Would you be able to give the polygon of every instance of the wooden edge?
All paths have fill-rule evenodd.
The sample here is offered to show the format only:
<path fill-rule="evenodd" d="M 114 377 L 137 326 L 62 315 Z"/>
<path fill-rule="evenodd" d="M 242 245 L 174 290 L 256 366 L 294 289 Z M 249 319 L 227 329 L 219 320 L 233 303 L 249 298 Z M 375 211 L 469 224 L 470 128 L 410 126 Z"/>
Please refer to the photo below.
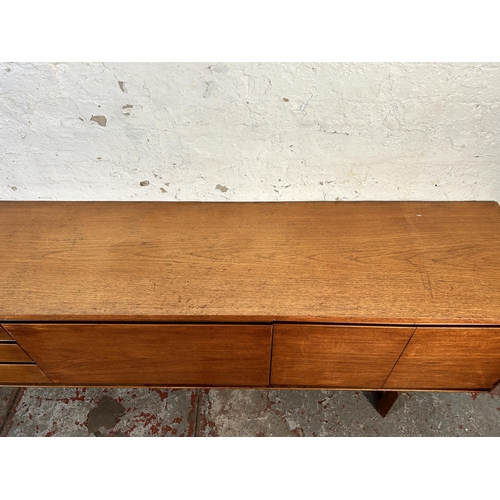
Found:
<path fill-rule="evenodd" d="M 430 390 L 416 389 L 401 389 L 395 390 L 391 389 L 357 388 L 308 387 L 264 386 L 224 386 L 216 385 L 212 386 L 186 385 L 175 385 L 169 386 L 152 384 L 148 385 L 133 384 L 129 385 L 115 385 L 93 384 L 66 384 L 49 383 L 45 384 L 36 384 L 36 387 L 73 388 L 136 388 L 153 389 L 157 388 L 164 389 L 192 389 L 209 390 L 213 389 L 236 390 L 286 390 L 309 391 L 340 391 L 363 392 L 404 392 L 408 393 L 412 392 L 443 393 L 488 393 L 488 390 L 466 389 L 468 390 L 450 389 L 440 390 L 434 389 Z M 0 386 L 11 386 L 14 384 L 6 383 L 0 381 Z M 29 387 L 29 384 L 22 387 Z"/>
<path fill-rule="evenodd" d="M 469 388 L 463 389 L 458 388 L 450 389 L 438 389 L 418 388 L 420 389 L 404 387 L 391 388 L 379 387 L 359 387 L 355 388 L 349 387 L 333 387 L 317 386 L 313 387 L 309 386 L 287 386 L 274 384 L 268 387 L 264 387 L 263 389 L 277 390 L 307 390 L 330 391 L 347 391 L 370 392 L 403 392 L 407 393 L 414 392 L 437 393 L 488 393 L 488 389 Z"/>
<path fill-rule="evenodd" d="M 104 315 L 28 315 L 20 317 L 15 315 L 2 315 L 0 319 L 2 328 L 7 331 L 9 324 L 34 322 L 47 323 L 109 323 L 132 324 L 136 323 L 181 324 L 206 324 L 210 323 L 266 325 L 271 324 L 298 324 L 319 325 L 326 324 L 351 326 L 386 326 L 421 327 L 500 327 L 500 318 L 468 319 L 461 321 L 450 318 L 445 319 L 425 318 L 387 318 L 383 317 L 377 318 L 332 317 L 244 316 L 206 316 L 200 315 L 178 316 L 158 315 L 132 316 L 118 315 L 114 316 Z"/>

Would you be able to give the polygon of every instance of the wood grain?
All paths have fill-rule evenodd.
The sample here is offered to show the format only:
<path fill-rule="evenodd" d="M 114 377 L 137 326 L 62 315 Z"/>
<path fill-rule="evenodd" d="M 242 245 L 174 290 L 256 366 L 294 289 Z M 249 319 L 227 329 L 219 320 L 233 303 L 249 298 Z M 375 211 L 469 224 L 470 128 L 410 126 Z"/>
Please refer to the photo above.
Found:
<path fill-rule="evenodd" d="M 33 361 L 27 355 L 18 345 L 14 344 L 0 344 L 0 363 L 30 362 Z"/>
<path fill-rule="evenodd" d="M 53 384 L 48 377 L 34 364 L 0 364 L 0 386 L 12 385 L 21 387 L 37 385 L 44 385 L 48 386 Z"/>
<path fill-rule="evenodd" d="M 500 209 L 495 202 L 340 202 L 238 203 L 150 202 L 29 202 L 1 201 L 0 222 L 3 237 L 0 254 L 0 320 L 160 322 L 164 321 L 247 322 L 296 321 L 397 324 L 500 324 Z"/>
<path fill-rule="evenodd" d="M 463 390 L 476 389 L 490 389 L 500 378 L 500 328 L 423 328 L 418 328 L 383 388 L 404 389 L 459 389 Z"/>
<path fill-rule="evenodd" d="M 13 340 L 4 329 L 0 326 L 0 342 L 7 341 L 11 341 Z"/>
<path fill-rule="evenodd" d="M 293 386 L 343 388 L 364 387 L 374 389 L 381 388 L 415 329 L 411 327 L 370 327 L 278 324 L 274 326 L 271 383 L 275 386 Z"/>
<path fill-rule="evenodd" d="M 56 384 L 109 385 L 213 386 L 262 386 L 269 384 L 270 355 L 272 327 L 268 325 L 157 325 L 39 324 L 13 324 L 7 326 L 9 332 L 38 365 Z"/>

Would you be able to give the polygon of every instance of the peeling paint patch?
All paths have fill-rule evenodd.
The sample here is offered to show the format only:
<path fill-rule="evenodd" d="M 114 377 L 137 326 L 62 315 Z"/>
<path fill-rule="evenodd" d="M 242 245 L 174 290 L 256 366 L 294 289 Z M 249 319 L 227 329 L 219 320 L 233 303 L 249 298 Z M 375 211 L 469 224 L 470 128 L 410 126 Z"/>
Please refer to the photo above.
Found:
<path fill-rule="evenodd" d="M 91 410 L 88 415 L 87 425 L 89 432 L 99 436 L 100 434 L 99 429 L 103 427 L 109 430 L 115 426 L 126 411 L 124 407 L 120 403 L 108 396 L 104 396 L 99 402 L 96 408 Z"/>
<path fill-rule="evenodd" d="M 223 185 L 217 184 L 215 188 L 216 189 L 224 193 L 228 191 L 229 187 L 228 189 L 227 187 Z"/>
<path fill-rule="evenodd" d="M 147 186 L 151 183 L 147 180 L 143 180 L 145 181 L 141 181 L 140 184 L 142 186 Z"/>
<path fill-rule="evenodd" d="M 127 105 L 123 105 L 122 108 L 123 109 L 132 109 L 133 107 L 133 105 L 129 104 L 125 104 Z"/>
<path fill-rule="evenodd" d="M 118 84 L 120 88 L 123 93 L 128 93 L 128 91 L 125 86 L 125 83 L 122 81 L 118 81 Z"/>
<path fill-rule="evenodd" d="M 19 393 L 19 398 L 14 402 L 15 407 L 2 435 L 17 436 L 86 436 L 93 435 L 92 430 L 97 430 L 100 436 L 149 436 L 154 435 L 169 436 L 193 436 L 196 430 L 197 390 L 107 389 L 90 388 L 86 389 L 28 388 Z M 0 404 L 2 394 L 0 389 Z"/>
<path fill-rule="evenodd" d="M 107 118 L 105 116 L 101 115 L 92 115 L 90 120 L 95 122 L 99 124 L 100 126 L 105 127 L 106 127 L 107 122 Z"/>

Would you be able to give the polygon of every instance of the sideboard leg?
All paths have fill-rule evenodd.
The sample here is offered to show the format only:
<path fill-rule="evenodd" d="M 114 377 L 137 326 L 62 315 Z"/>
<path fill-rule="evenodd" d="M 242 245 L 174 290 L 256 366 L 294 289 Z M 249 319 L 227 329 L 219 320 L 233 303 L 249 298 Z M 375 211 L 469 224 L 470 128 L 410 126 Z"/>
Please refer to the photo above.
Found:
<path fill-rule="evenodd" d="M 489 393 L 493 396 L 495 395 L 500 396 L 500 379 L 494 386 L 493 388 L 489 390 Z"/>
<path fill-rule="evenodd" d="M 374 394 L 377 402 L 376 407 L 377 412 L 384 418 L 388 413 L 397 399 L 400 394 L 396 391 L 375 391 Z"/>

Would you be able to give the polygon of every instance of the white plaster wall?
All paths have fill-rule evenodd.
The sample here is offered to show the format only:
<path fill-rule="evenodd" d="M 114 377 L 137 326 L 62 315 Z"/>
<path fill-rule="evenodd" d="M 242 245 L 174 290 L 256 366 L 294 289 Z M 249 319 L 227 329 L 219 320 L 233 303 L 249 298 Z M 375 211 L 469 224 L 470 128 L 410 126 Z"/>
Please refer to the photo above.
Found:
<path fill-rule="evenodd" d="M 188 63 L 182 64 L 112 63 L 0 63 L 0 199 L 109 200 L 500 200 L 500 64 L 414 63 L 302 63 Z"/>

